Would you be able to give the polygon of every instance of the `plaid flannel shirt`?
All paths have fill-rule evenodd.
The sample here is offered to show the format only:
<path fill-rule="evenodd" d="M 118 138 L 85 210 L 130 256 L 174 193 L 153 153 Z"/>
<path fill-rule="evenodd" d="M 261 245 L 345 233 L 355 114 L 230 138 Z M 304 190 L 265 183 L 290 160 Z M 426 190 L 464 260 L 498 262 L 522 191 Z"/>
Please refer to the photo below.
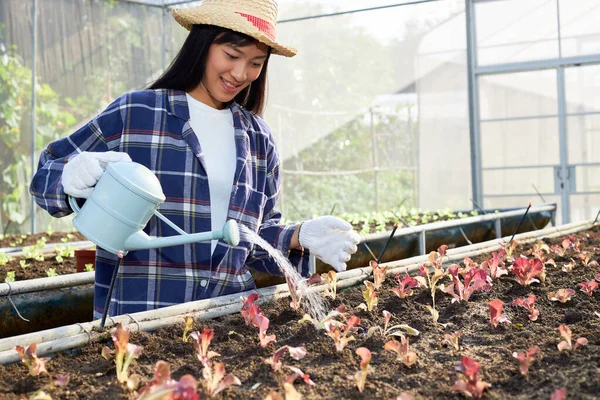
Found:
<path fill-rule="evenodd" d="M 70 136 L 51 143 L 41 154 L 38 169 L 32 180 L 30 191 L 37 204 L 57 218 L 71 213 L 61 181 L 61 176 L 65 163 L 80 152 L 120 151 L 128 153 L 133 161 L 143 164 L 155 173 L 161 184 L 166 200 L 159 208 L 160 212 L 188 233 L 211 231 L 211 210 L 208 181 L 203 153 L 197 137 L 190 126 L 188 105 L 184 92 L 171 90 L 147 90 L 128 93 L 117 99 L 99 115 Z M 109 309 L 109 316 L 143 311 L 190 301 L 235 293 L 256 288 L 248 267 L 275 275 L 282 274 L 267 252 L 242 239 L 238 246 L 233 247 L 220 240 L 212 256 L 210 241 L 156 249 L 130 251 L 122 260 Z M 281 215 L 275 208 L 280 189 L 280 163 L 270 130 L 262 119 L 233 102 L 230 106 L 234 122 L 237 161 L 227 218 L 246 226 L 288 257 L 303 276 L 308 276 L 308 252 L 288 248 L 296 225 L 280 225 Z M 102 314 L 117 256 L 98 248 L 96 258 L 94 318 L 99 318 Z M 151 236 L 170 236 L 178 233 L 154 216 L 143 230 Z"/>

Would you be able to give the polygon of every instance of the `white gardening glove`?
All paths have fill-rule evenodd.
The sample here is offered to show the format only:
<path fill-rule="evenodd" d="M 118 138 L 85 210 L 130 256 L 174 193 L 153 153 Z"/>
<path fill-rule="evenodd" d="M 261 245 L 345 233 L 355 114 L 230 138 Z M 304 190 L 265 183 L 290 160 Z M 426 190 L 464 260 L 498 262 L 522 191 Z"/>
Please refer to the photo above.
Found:
<path fill-rule="evenodd" d="M 357 250 L 357 245 L 360 240 L 360 235 L 352 230 L 352 225 L 344 220 L 331 216 L 324 216 L 304 222 L 301 226 L 299 234 L 299 241 L 301 246 L 306 248 L 314 255 L 322 261 L 330 265 L 338 272 L 346 270 L 346 263 Z"/>
<path fill-rule="evenodd" d="M 122 161 L 129 162 L 133 161 L 127 153 L 109 151 L 107 152 L 83 152 L 70 159 L 63 168 L 62 179 L 62 183 L 65 193 L 74 197 L 81 198 L 87 198 L 103 173 L 108 163 Z"/>

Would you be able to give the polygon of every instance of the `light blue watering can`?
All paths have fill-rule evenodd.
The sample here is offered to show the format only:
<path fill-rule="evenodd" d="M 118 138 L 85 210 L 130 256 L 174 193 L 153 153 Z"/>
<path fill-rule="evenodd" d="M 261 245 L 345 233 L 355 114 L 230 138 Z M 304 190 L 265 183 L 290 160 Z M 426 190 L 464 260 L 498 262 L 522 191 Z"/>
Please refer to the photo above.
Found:
<path fill-rule="evenodd" d="M 221 230 L 188 234 L 157 211 L 158 206 L 164 202 L 165 198 L 158 178 L 146 166 L 133 162 L 117 162 L 108 164 L 105 172 L 101 177 L 83 206 L 79 207 L 75 198 L 68 196 L 69 203 L 76 215 L 73 221 L 74 226 L 87 238 L 101 248 L 115 254 L 125 255 L 131 250 L 158 248 L 212 240 L 223 240 L 235 247 L 239 242 L 239 229 L 235 220 L 228 220 Z M 154 214 L 181 235 L 166 237 L 150 237 L 143 230 L 149 220 Z"/>

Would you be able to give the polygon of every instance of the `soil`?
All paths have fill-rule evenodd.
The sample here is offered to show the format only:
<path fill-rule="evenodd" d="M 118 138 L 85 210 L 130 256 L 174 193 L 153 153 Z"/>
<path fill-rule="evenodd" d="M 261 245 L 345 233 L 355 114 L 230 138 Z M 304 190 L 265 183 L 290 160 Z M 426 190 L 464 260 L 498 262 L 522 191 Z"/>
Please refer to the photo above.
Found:
<path fill-rule="evenodd" d="M 0 238 L 0 248 L 5 248 L 27 246 L 37 244 L 35 243 L 44 236 L 47 244 L 54 243 L 60 244 L 63 238 L 67 238 L 71 242 L 88 240 L 80 233 L 75 231 L 73 232 L 54 232 L 50 234 L 44 232 L 31 235 L 6 235 Z"/>
<path fill-rule="evenodd" d="M 15 281 L 19 281 L 38 278 L 46 277 L 48 276 L 47 271 L 51 268 L 55 268 L 56 274 L 60 275 L 77 273 L 76 266 L 76 261 L 74 257 L 70 258 L 65 257 L 62 262 L 56 261 L 56 254 L 52 253 L 44 256 L 44 261 L 39 261 L 32 259 L 25 260 L 28 265 L 25 269 L 20 265 L 20 261 L 24 258 L 13 258 L 5 265 L 0 267 L 0 282 L 4 282 L 6 276 L 8 271 L 15 271 Z"/>
<path fill-rule="evenodd" d="M 298 367 L 309 374 L 316 386 L 305 385 L 299 378 L 293 386 L 307 399 L 391 399 L 406 391 L 418 399 L 462 399 L 463 395 L 452 391 L 453 383 L 463 375 L 454 370 L 464 355 L 481 363 L 480 378 L 491 384 L 482 397 L 486 399 L 548 399 L 556 389 L 566 387 L 569 399 L 597 399 L 600 392 L 600 319 L 593 313 L 599 311 L 600 289 L 590 297 L 578 289 L 577 283 L 593 280 L 600 267 L 583 266 L 580 260 L 570 274 L 560 269 L 575 256 L 571 249 L 566 257 L 554 257 L 558 267 L 548 265 L 546 282 L 523 287 L 509 275 L 496 280 L 490 291 L 474 293 L 469 302 L 452 303 L 449 295 L 438 291 L 436 297 L 440 325 L 434 325 L 426 306 L 432 304 L 428 290 L 420 289 L 409 299 L 399 299 L 389 289 L 395 285 L 395 279 L 388 277 L 383 288 L 378 291 L 379 305 L 372 313 L 355 308 L 363 301 L 362 286 L 343 290 L 331 304 L 332 308 L 344 303 L 361 321 L 355 339 L 340 353 L 336 352 L 333 340 L 309 324 L 298 324 L 302 314 L 289 308 L 289 298 L 262 306 L 263 313 L 271 320 L 269 333 L 276 335 L 278 341 L 265 348 L 259 347 L 256 328 L 246 326 L 240 313 L 212 320 L 195 322 L 195 329 L 214 328 L 214 338 L 209 349 L 221 354 L 215 359 L 225 363 L 227 372 L 237 376 L 243 384 L 224 390 L 218 397 L 224 399 L 264 399 L 272 390 L 283 394 L 282 383 L 286 373 L 274 373 L 264 361 L 281 345 L 305 346 L 308 352 L 304 359 L 296 361 L 285 355 L 282 363 Z M 54 356 L 47 364 L 49 373 L 38 377 L 29 376 L 23 363 L 0 367 L 0 399 L 25 399 L 41 388 L 55 399 L 127 399 L 135 396 L 116 381 L 114 362 L 101 358 L 102 346 L 113 344 L 106 341 Z M 202 372 L 192 344 L 182 342 L 183 324 L 148 333 L 132 333 L 130 342 L 145 347 L 142 354 L 129 370 L 142 376 L 142 385 L 152 378 L 154 365 L 159 359 L 168 361 L 175 380 L 188 373 L 201 380 Z M 376 335 L 366 338 L 368 327 L 383 324 L 382 310 L 393 313 L 392 324 L 404 323 L 420 331 L 420 336 L 410 336 L 410 347 L 418 356 L 417 364 L 408 368 L 398 361 L 395 354 L 384 350 L 384 343 L 390 339 Z M 354 350 L 363 346 L 371 349 L 373 370 L 369 373 L 364 392 L 360 393 L 348 377 L 359 369 L 359 359 Z M 573 338 L 586 337 L 590 344 L 574 351 L 558 352 L 557 345 L 562 339 L 556 328 L 565 322 L 573 332 Z M 512 352 L 524 351 L 535 344 L 541 349 L 525 378 L 520 373 Z M 592 260 L 599 260 L 600 228 L 577 234 L 583 251 L 593 253 Z M 489 323 L 488 301 L 499 298 L 505 304 L 504 313 L 511 322 L 492 329 Z M 515 298 L 535 294 L 540 317 L 533 323 L 523 308 L 510 305 Z M 569 287 L 577 292 L 572 300 L 564 304 L 549 301 L 547 292 Z M 459 352 L 442 344 L 444 334 L 461 329 Z M 66 387 L 55 387 L 50 383 L 64 373 L 71 378 Z M 532 246 L 517 248 L 517 254 L 525 254 Z M 485 254 L 473 260 L 479 263 L 491 256 Z M 199 390 L 201 398 L 207 398 L 200 383 Z M 560 243 L 560 239 L 551 239 L 547 243 Z"/>

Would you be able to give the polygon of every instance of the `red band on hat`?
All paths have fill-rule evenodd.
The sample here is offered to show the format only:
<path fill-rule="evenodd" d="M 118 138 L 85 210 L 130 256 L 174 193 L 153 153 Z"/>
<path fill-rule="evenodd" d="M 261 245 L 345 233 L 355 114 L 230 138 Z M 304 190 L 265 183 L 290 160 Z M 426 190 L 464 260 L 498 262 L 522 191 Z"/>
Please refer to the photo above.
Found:
<path fill-rule="evenodd" d="M 236 12 L 238 14 L 244 17 L 262 32 L 266 34 L 271 40 L 275 41 L 275 28 L 272 24 L 267 21 L 257 17 L 247 14 Z"/>

